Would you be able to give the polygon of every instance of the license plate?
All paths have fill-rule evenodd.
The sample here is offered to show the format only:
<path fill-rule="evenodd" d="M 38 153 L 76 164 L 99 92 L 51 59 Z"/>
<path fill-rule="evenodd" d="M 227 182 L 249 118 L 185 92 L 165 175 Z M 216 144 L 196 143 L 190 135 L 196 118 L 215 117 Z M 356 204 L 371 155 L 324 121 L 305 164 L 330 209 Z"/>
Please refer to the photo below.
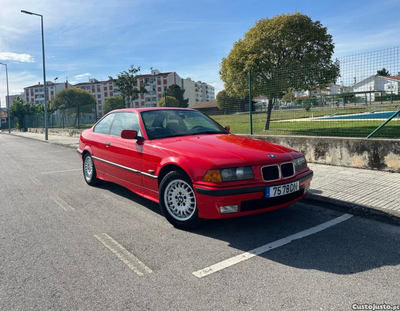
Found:
<path fill-rule="evenodd" d="M 266 198 L 270 198 L 280 196 L 286 195 L 297 191 L 299 190 L 299 181 L 295 181 L 295 182 L 285 184 L 276 186 L 268 187 L 267 186 L 266 193 Z"/>

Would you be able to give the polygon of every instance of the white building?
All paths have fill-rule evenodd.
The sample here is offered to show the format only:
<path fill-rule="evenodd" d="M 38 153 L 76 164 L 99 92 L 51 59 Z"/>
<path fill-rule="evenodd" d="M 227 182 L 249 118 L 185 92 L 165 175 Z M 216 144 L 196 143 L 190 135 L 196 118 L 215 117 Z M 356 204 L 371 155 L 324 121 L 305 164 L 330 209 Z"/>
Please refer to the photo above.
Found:
<path fill-rule="evenodd" d="M 95 99 L 97 103 L 97 116 L 102 118 L 103 114 L 103 107 L 106 99 L 110 97 L 119 96 L 119 92 L 116 89 L 115 83 L 113 80 L 99 81 L 93 78 L 89 78 L 89 82 L 79 83 L 73 86 L 74 87 L 79 88 L 91 94 Z"/>
<path fill-rule="evenodd" d="M 23 101 L 25 97 L 24 96 L 24 92 L 21 92 L 20 94 L 5 96 L 5 101 L 6 107 L 8 103 L 8 99 L 9 97 L 9 101 L 10 107 L 11 107 L 14 101 L 18 98 L 22 99 Z"/>
<path fill-rule="evenodd" d="M 131 106 L 134 107 L 156 107 L 159 100 L 164 97 L 164 93 L 171 85 L 175 84 L 182 88 L 183 88 L 183 81 L 179 75 L 175 72 L 170 72 L 160 73 L 160 71 L 156 69 L 151 69 L 151 74 L 140 75 L 138 78 L 140 85 L 146 85 L 145 87 L 148 93 L 140 94 L 138 99 L 133 102 Z M 187 98 L 186 93 L 185 93 L 183 98 Z"/>
<path fill-rule="evenodd" d="M 39 81 L 38 84 L 24 88 L 24 101 L 32 103 L 36 105 L 45 103 L 44 102 L 44 89 L 43 85 Z M 46 96 L 47 100 L 50 100 L 54 98 L 56 93 L 57 93 L 62 90 L 73 86 L 67 81 L 64 83 L 54 83 L 50 81 L 46 81 Z"/>
<path fill-rule="evenodd" d="M 368 101 L 375 101 L 375 95 L 380 95 L 379 92 L 390 93 L 395 94 L 399 94 L 400 86 L 400 76 L 383 76 L 373 75 L 353 85 L 352 88 L 356 96 L 361 97 Z"/>
<path fill-rule="evenodd" d="M 204 102 L 209 102 L 215 100 L 215 88 L 207 83 L 199 81 L 195 82 L 191 78 L 187 78 L 183 80 L 183 87 L 185 90 L 184 97 L 189 99 L 188 103 L 190 107 L 199 103 Z"/>

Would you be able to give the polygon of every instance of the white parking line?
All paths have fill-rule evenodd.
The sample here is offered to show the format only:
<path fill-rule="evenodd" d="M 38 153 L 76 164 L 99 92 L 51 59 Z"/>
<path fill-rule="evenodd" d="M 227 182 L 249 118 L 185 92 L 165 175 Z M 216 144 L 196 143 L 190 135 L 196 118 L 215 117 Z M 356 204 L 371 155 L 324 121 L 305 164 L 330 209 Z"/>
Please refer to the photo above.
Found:
<path fill-rule="evenodd" d="M 42 186 L 43 185 L 41 181 L 40 181 L 36 178 L 32 176 L 29 177 L 29 178 L 32 182 L 38 186 Z"/>
<path fill-rule="evenodd" d="M 138 275 L 142 276 L 146 273 L 152 273 L 152 270 L 148 267 L 136 257 L 106 233 L 98 235 L 93 235 L 97 239 L 113 253 L 124 263 L 133 271 Z"/>
<path fill-rule="evenodd" d="M 76 171 L 80 171 L 83 169 L 71 169 L 69 170 L 63 170 L 55 171 L 43 172 L 40 174 L 51 174 L 58 173 L 71 172 Z"/>
<path fill-rule="evenodd" d="M 192 274 L 198 278 L 204 277 L 219 271 L 259 255 L 271 250 L 287 244 L 295 240 L 300 239 L 313 234 L 317 233 L 335 225 L 336 225 L 353 217 L 353 215 L 347 214 L 343 214 L 343 215 L 334 219 L 311 228 L 289 236 L 268 244 L 262 246 L 252 250 L 233 257 L 225 260 L 218 263 L 192 273 Z"/>
<path fill-rule="evenodd" d="M 54 195 L 49 197 L 63 209 L 66 211 L 71 211 L 75 210 L 74 208 L 67 203 L 62 199 L 59 197 Z"/>

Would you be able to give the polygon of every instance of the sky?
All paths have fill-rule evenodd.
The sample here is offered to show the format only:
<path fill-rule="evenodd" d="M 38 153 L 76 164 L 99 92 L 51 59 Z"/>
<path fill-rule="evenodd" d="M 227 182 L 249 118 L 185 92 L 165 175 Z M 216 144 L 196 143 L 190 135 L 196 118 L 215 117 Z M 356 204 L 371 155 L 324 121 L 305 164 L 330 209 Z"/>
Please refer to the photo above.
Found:
<path fill-rule="evenodd" d="M 199 1 L 157 0 L 69 0 L 65 1 L 31 0 L 0 0 L 0 62 L 8 64 L 10 95 L 23 92 L 23 88 L 43 81 L 40 17 L 21 13 L 21 9 L 44 15 L 46 81 L 53 81 L 58 76 L 58 82 L 68 81 L 72 83 L 87 82 L 89 78 L 105 80 L 127 69 L 132 65 L 141 67 L 141 74 L 150 73 L 150 67 L 165 72 L 177 72 L 180 77 L 203 81 L 214 86 L 217 92 L 224 88 L 219 76 L 219 69 L 222 58 L 227 56 L 235 41 L 244 37 L 245 33 L 260 19 L 273 17 L 279 14 L 299 12 L 321 22 L 332 36 L 335 44 L 335 57 L 339 57 L 400 46 L 400 0 L 296 1 L 246 0 L 203 0 Z M 1 106 L 5 108 L 6 83 L 5 66 L 0 66 L 0 92 Z"/>

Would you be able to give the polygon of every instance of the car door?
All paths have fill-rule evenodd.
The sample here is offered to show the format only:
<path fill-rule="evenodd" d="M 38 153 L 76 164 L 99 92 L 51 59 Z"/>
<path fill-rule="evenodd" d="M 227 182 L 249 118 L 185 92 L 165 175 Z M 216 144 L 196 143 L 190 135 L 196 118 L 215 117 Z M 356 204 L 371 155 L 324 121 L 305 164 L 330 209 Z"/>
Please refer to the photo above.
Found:
<path fill-rule="evenodd" d="M 115 117 L 111 126 L 109 139 L 109 143 L 105 147 L 105 159 L 108 163 L 107 174 L 116 182 L 125 186 L 133 191 L 142 194 L 142 179 L 141 175 L 142 163 L 142 159 L 143 141 L 139 139 L 125 139 L 121 138 L 121 130 L 134 130 L 138 131 L 138 135 L 141 136 L 137 113 L 128 111 L 115 113 Z"/>
<path fill-rule="evenodd" d="M 107 172 L 107 164 L 104 160 L 104 153 L 106 148 L 106 144 L 108 143 L 110 137 L 109 132 L 110 134 L 110 129 L 114 118 L 114 114 L 110 114 L 106 116 L 94 127 L 92 135 L 90 135 L 90 146 L 92 150 L 92 155 L 97 172 L 98 171 L 104 174 L 108 173 Z"/>

